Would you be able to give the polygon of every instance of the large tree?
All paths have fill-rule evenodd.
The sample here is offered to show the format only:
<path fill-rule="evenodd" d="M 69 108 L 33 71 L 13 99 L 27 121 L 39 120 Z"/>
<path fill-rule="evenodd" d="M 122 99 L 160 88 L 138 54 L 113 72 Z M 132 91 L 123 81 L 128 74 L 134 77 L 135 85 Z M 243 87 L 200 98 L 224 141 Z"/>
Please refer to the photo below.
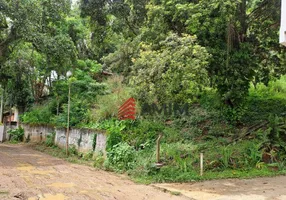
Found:
<path fill-rule="evenodd" d="M 7 86 L 7 93 L 14 98 L 9 99 L 9 105 L 13 104 L 23 109 L 26 105 L 28 101 L 27 97 L 32 94 L 36 102 L 39 99 L 46 83 L 51 80 L 51 73 L 53 70 L 58 72 L 58 74 L 64 74 L 76 59 L 75 48 L 71 38 L 67 32 L 62 31 L 62 27 L 70 10 L 71 5 L 69 0 L 46 0 L 42 1 L 38 0 L 15 1 L 1 0 L 0 3 L 1 14 L 0 41 L 0 62 L 1 78 L 0 82 L 2 86 Z"/>
<path fill-rule="evenodd" d="M 104 1 L 104 15 L 99 12 L 89 13 L 92 21 L 96 19 L 97 14 L 105 17 L 106 26 L 116 27 L 116 20 L 111 21 L 114 23 L 107 23 L 109 19 L 114 19 L 107 16 L 113 16 L 124 25 L 125 30 L 121 32 L 124 38 L 117 46 L 116 51 L 104 58 L 105 65 L 116 71 L 128 76 L 133 73 L 132 68 L 132 58 L 136 58 L 140 57 L 138 49 L 140 42 L 148 43 L 154 51 L 162 48 L 160 43 L 167 38 L 170 31 L 180 36 L 184 34 L 196 35 L 201 46 L 205 47 L 212 57 L 207 68 L 212 88 L 216 88 L 221 97 L 223 102 L 233 108 L 240 105 L 248 94 L 248 90 L 251 82 L 255 85 L 260 82 L 268 84 L 269 80 L 278 77 L 285 72 L 285 50 L 279 45 L 278 36 L 280 13 L 280 0 L 265 0 L 261 1 L 253 0 L 249 1 L 243 0 L 239 1 L 233 0 L 200 0 L 152 0 L 141 2 L 141 6 L 145 6 L 140 15 L 139 24 L 134 23 L 134 27 L 138 27 L 132 37 L 125 34 L 127 30 L 132 33 L 132 28 L 128 27 L 128 21 L 120 20 L 122 16 L 131 16 L 130 5 L 130 1 L 117 1 L 113 2 Z M 112 13 L 109 8 L 115 7 L 117 12 Z M 100 2 L 96 0 L 82 2 Z"/>

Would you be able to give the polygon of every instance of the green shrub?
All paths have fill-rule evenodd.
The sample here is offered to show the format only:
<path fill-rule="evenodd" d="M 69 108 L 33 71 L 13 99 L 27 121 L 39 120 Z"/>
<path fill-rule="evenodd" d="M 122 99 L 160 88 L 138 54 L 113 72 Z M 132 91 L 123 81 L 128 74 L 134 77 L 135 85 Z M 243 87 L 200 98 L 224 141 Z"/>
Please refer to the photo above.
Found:
<path fill-rule="evenodd" d="M 207 88 L 202 94 L 199 100 L 200 105 L 204 108 L 210 111 L 211 110 L 219 110 L 221 107 L 221 99 L 220 97 L 214 89 Z"/>
<path fill-rule="evenodd" d="M 145 143 L 149 143 L 154 144 L 156 140 L 158 137 L 159 133 L 161 133 L 165 130 L 163 124 L 158 121 L 156 122 L 152 121 L 142 120 L 143 121 L 138 121 L 134 124 L 128 127 L 128 128 L 124 133 L 122 137 L 123 137 L 123 141 L 127 142 L 129 145 L 134 146 L 137 150 L 143 147 Z"/>
<path fill-rule="evenodd" d="M 47 135 L 46 141 L 45 142 L 46 146 L 51 147 L 55 146 L 55 139 L 56 133 L 54 132 L 50 133 L 52 134 Z"/>
<path fill-rule="evenodd" d="M 9 137 L 11 142 L 13 143 L 22 142 L 24 138 L 24 129 L 21 127 L 17 128 L 19 129 L 12 129 L 8 131 Z"/>
<path fill-rule="evenodd" d="M 96 156 L 94 156 L 94 165 L 93 163 L 94 167 L 99 168 L 103 168 L 104 166 L 104 165 L 106 158 L 102 152 L 98 152 Z"/>
<path fill-rule="evenodd" d="M 163 162 L 167 165 L 175 167 L 178 170 L 182 172 L 187 172 L 194 169 L 194 164 L 199 161 L 198 160 L 198 156 L 197 147 L 191 143 L 187 143 L 187 144 L 181 142 L 177 142 L 177 143 L 166 144 L 162 144 L 161 146 L 162 156 Z"/>
<path fill-rule="evenodd" d="M 246 103 L 242 104 L 240 104 L 240 105 L 233 108 L 230 108 L 232 107 L 222 105 L 222 110 L 221 112 L 225 119 L 231 123 L 232 124 L 236 124 L 236 123 L 241 121 L 243 117 L 247 112 L 248 108 Z"/>
<path fill-rule="evenodd" d="M 222 164 L 225 169 L 229 168 L 230 160 L 232 156 L 233 152 L 232 149 L 227 146 L 225 147 L 223 147 L 222 150 L 221 160 Z"/>
<path fill-rule="evenodd" d="M 88 153 L 83 154 L 82 159 L 83 157 L 83 160 L 87 161 L 92 160 L 94 153 L 93 151 L 89 151 Z"/>
<path fill-rule="evenodd" d="M 78 151 L 75 145 L 71 145 L 68 150 L 69 151 L 69 155 L 74 155 L 75 156 L 79 155 Z"/>
<path fill-rule="evenodd" d="M 133 168 L 134 166 L 134 160 L 136 152 L 133 147 L 132 147 L 126 143 L 120 143 L 116 145 L 107 153 L 108 165 L 112 168 L 116 170 L 122 171 L 126 171 Z"/>
<path fill-rule="evenodd" d="M 136 156 L 134 162 L 134 168 L 128 171 L 128 172 L 130 175 L 139 177 L 144 176 L 151 176 L 157 174 L 159 170 L 156 166 L 155 164 L 156 162 L 156 155 L 155 148 L 151 148 L 151 145 L 150 148 L 145 148 L 147 149 L 141 150 L 136 152 Z"/>
<path fill-rule="evenodd" d="M 107 130 L 108 135 L 107 140 L 107 151 L 111 150 L 113 147 L 121 142 L 122 142 L 122 135 L 121 131 L 126 127 L 119 122 L 120 121 L 115 121 L 114 124 L 108 127 Z"/>
<path fill-rule="evenodd" d="M 54 101 L 47 101 L 49 102 L 45 102 L 45 104 L 41 105 L 37 105 L 32 108 L 31 108 L 29 112 L 25 112 L 22 116 L 21 114 L 21 119 L 22 123 L 26 124 L 37 125 L 41 125 L 52 124 L 55 115 L 52 110 L 56 110 L 56 105 Z"/>
<path fill-rule="evenodd" d="M 248 144 L 245 149 L 245 153 L 246 161 L 245 159 L 246 165 L 247 163 L 249 167 L 256 167 L 258 163 L 262 162 L 262 160 L 263 152 L 261 148 L 261 144 L 259 143 L 248 143 Z"/>
<path fill-rule="evenodd" d="M 73 101 L 70 108 L 70 126 L 74 127 L 75 126 L 80 126 L 81 124 L 85 124 L 89 122 L 89 117 L 88 106 L 84 104 L 80 101 Z M 62 108 L 62 112 L 57 116 L 54 116 L 54 122 L 57 126 L 64 127 L 66 126 L 68 113 L 68 104 L 63 104 L 61 110 Z"/>
<path fill-rule="evenodd" d="M 242 122 L 249 124 L 249 122 L 253 123 L 258 121 L 268 120 L 269 116 L 272 115 L 282 116 L 285 112 L 286 104 L 286 76 L 282 76 L 279 80 L 275 81 L 271 81 L 268 86 L 261 84 L 256 85 L 256 89 L 253 85 L 250 89 L 249 96 L 247 99 L 248 105 L 248 109 L 247 114 L 242 117 Z"/>

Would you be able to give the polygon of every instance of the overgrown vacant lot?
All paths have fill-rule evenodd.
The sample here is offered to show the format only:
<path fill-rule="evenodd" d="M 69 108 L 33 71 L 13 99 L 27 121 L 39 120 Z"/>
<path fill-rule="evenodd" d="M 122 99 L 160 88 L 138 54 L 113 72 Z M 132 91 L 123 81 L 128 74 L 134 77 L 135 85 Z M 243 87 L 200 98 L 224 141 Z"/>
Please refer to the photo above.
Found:
<path fill-rule="evenodd" d="M 285 118 L 286 108 L 286 77 L 284 76 L 279 80 L 270 82 L 268 86 L 259 84 L 249 90 L 249 96 L 243 106 L 233 110 L 225 108 L 221 103 L 217 94 L 212 90 L 205 91 L 198 102 L 190 105 L 189 116 L 165 116 L 159 115 L 140 117 L 135 120 L 121 121 L 115 118 L 110 118 L 76 126 L 105 130 L 107 134 L 107 141 L 106 154 L 96 153 L 92 149 L 85 155 L 77 151 L 71 144 L 70 148 L 74 161 L 79 162 L 86 160 L 90 161 L 96 168 L 128 174 L 137 181 L 145 183 L 164 182 L 187 182 L 195 180 L 204 180 L 228 178 L 246 178 L 279 175 L 284 175 L 286 171 L 285 157 L 286 153 L 286 122 Z M 50 100 L 45 104 L 39 105 L 23 115 L 22 122 L 33 125 L 52 124 L 55 115 L 51 111 L 55 109 L 55 102 Z M 54 144 L 54 135 L 52 132 L 39 150 L 45 151 L 49 150 L 54 155 L 65 157 L 65 153 Z M 162 133 L 160 162 L 164 164 L 161 169 L 156 168 L 156 139 Z M 111 101 L 113 94 L 103 98 L 107 104 L 102 103 L 104 109 L 100 111 L 106 112 L 105 107 L 116 108 Z M 204 177 L 200 176 L 200 152 L 204 152 Z M 73 114 L 74 119 L 78 120 L 77 115 Z M 50 119 L 49 123 L 45 121 L 38 121 Z"/>
<path fill-rule="evenodd" d="M 203 181 L 232 178 L 251 178 L 286 175 L 286 48 L 279 43 L 280 15 L 281 1 L 268 0 L 64 0 L 0 0 L 0 130 L 8 130 L 9 143 L 33 142 L 34 136 L 20 125 L 56 127 L 67 132 L 61 136 L 54 130 L 35 133 L 41 140 L 48 136 L 38 148 L 58 157 L 77 162 L 89 162 L 94 168 L 72 165 L 19 146 L 2 146 L 0 172 L 8 184 L 0 193 L 4 198 L 17 197 L 22 198 L 49 195 L 67 196 L 75 199 L 95 197 L 99 199 L 133 199 L 172 198 L 169 194 L 161 193 L 148 186 L 139 186 L 127 180 L 123 181 L 101 170 L 129 175 L 135 181 L 146 184 Z M 95 130 L 106 133 L 105 145 L 97 145 L 98 139 Z M 86 138 L 80 133 L 69 134 L 72 129 L 87 129 L 92 137 Z M 58 146 L 58 139 L 65 142 L 69 158 Z M 204 175 L 200 176 L 201 153 L 204 154 Z M 80 150 L 84 143 L 90 144 L 84 154 Z M 129 108 L 125 103 L 130 98 L 135 99 Z M 180 108 L 186 105 L 190 111 L 182 113 Z M 17 122 L 17 129 L 9 129 Z"/>

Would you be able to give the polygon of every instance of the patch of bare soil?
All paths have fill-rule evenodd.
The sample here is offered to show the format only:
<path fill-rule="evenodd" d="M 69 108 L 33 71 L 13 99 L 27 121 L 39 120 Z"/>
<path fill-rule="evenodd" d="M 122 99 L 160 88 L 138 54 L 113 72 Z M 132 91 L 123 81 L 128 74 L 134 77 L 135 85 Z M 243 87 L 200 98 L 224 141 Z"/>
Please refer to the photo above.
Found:
<path fill-rule="evenodd" d="M 203 182 L 193 183 L 171 184 L 156 184 L 155 187 L 181 193 L 186 196 L 193 198 L 197 200 L 286 200 L 286 176 L 279 176 L 281 177 L 265 178 L 260 178 L 245 180 L 232 179 L 224 180 L 207 181 Z"/>

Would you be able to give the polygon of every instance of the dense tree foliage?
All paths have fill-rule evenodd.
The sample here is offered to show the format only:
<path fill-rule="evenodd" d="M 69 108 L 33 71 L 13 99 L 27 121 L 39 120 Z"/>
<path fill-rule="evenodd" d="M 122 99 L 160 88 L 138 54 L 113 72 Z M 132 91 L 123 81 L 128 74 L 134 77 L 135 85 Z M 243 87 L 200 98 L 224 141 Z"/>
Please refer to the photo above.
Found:
<path fill-rule="evenodd" d="M 64 29 L 70 9 L 71 4 L 69 0 L 53 1 L 42 1 L 32 0 L 30 1 L 1 1 L 2 26 L 1 31 L 1 57 L 0 61 L 1 77 L 1 84 L 3 87 L 7 86 L 7 90 L 8 105 L 13 106 L 17 106 L 22 112 L 26 108 L 28 103 L 33 101 L 38 102 L 47 90 L 52 91 L 52 82 L 55 77 L 52 77 L 52 71 L 56 72 L 58 77 L 65 74 L 68 70 L 72 68 L 77 56 L 76 47 L 68 31 Z"/>
<path fill-rule="evenodd" d="M 204 1 L 169 0 L 153 0 L 136 2 L 124 0 L 116 1 L 102 1 L 91 0 L 87 1 L 82 1 L 81 5 L 83 16 L 90 16 L 91 24 L 98 24 L 105 27 L 105 34 L 114 34 L 121 39 L 116 46 L 115 52 L 110 48 L 111 54 L 105 53 L 108 54 L 103 60 L 106 66 L 120 73 L 123 72 L 126 77 L 130 76 L 137 68 L 131 60 L 140 58 L 140 52 L 145 51 L 140 42 L 150 45 L 149 48 L 155 51 L 162 49 L 161 44 L 169 36 L 170 32 L 182 36 L 183 34 L 196 35 L 198 39 L 198 44 L 206 48 L 211 57 L 207 69 L 211 86 L 217 89 L 223 100 L 226 104 L 233 108 L 241 104 L 248 94 L 248 90 L 251 82 L 255 85 L 260 82 L 267 84 L 271 79 L 279 76 L 285 72 L 284 59 L 284 49 L 278 44 L 278 34 L 280 13 L 278 8 L 280 7 L 280 1 L 253 1 L 232 1 L 234 0 L 222 1 L 218 0 Z M 95 45 L 101 44 L 99 38 L 93 41 Z M 117 24 L 122 24 L 123 30 L 117 28 Z M 141 76 L 142 81 L 152 78 Z M 150 68 L 155 67 L 151 61 L 148 67 Z M 101 12 L 91 12 L 98 8 Z M 156 83 L 156 79 L 150 81 Z M 164 74 L 157 74 L 160 77 Z"/>
<path fill-rule="evenodd" d="M 40 103 L 44 97 L 50 96 L 56 99 L 57 105 L 57 114 L 65 109 L 59 109 L 66 104 L 66 71 L 73 71 L 77 81 L 74 91 L 75 98 L 91 102 L 98 94 L 102 94 L 104 86 L 98 83 L 102 80 L 97 74 L 102 70 L 109 70 L 124 76 L 124 83 L 132 87 L 134 94 L 140 102 L 194 102 L 200 97 L 205 88 L 211 87 L 220 95 L 221 101 L 231 109 L 240 108 L 248 94 L 249 89 L 252 83 L 255 87 L 260 83 L 267 85 L 269 81 L 285 74 L 285 49 L 278 44 L 278 34 L 280 14 L 279 9 L 281 2 L 277 0 L 226 1 L 218 0 L 118 0 L 114 1 L 106 0 L 80 0 L 77 5 L 72 7 L 70 0 L 32 0 L 21 1 L 0 0 L 0 82 L 6 93 L 6 105 L 19 107 L 24 111 L 31 102 Z"/>
<path fill-rule="evenodd" d="M 220 173 L 219 177 L 239 177 L 242 172 L 249 178 L 249 169 L 255 169 L 254 175 L 269 171 L 270 164 L 277 164 L 276 168 L 269 174 L 285 172 L 286 144 L 286 128 L 285 124 L 286 92 L 286 59 L 285 48 L 280 45 L 278 39 L 281 0 L 77 0 L 78 4 L 72 4 L 72 0 L 0 0 L 0 94 L 1 108 L 3 100 L 6 113 L 14 107 L 20 110 L 21 122 L 34 125 L 50 125 L 68 128 L 73 127 L 107 130 L 107 155 L 97 154 L 94 165 L 123 172 L 127 171 L 135 177 L 149 177 L 156 181 L 187 181 L 204 178 L 198 174 L 199 153 L 205 152 L 205 170 L 212 179 L 214 173 Z M 136 120 L 128 121 L 117 120 L 119 107 L 130 97 L 136 98 Z M 161 169 L 156 168 L 154 151 L 158 135 L 163 135 L 161 142 L 161 160 L 156 160 L 165 164 Z M 140 112 L 140 107 L 144 109 L 145 103 L 150 103 L 154 113 Z M 48 137 L 48 143 L 53 146 L 54 134 Z M 95 149 L 97 136 L 94 134 L 92 143 Z M 189 112 L 182 113 L 181 107 L 188 108 Z M 80 146 L 82 135 L 76 143 Z M 227 176 L 220 175 L 226 169 Z M 164 113 L 158 115 L 155 111 Z"/>
<path fill-rule="evenodd" d="M 141 101 L 150 100 L 162 102 L 172 102 L 181 103 L 188 102 L 196 98 L 196 97 L 202 90 L 206 86 L 208 86 L 208 77 L 206 67 L 208 63 L 209 55 L 205 49 L 196 43 L 196 38 L 186 35 L 179 37 L 175 34 L 171 34 L 166 39 L 160 43 L 160 49 L 154 50 L 148 45 L 143 43 L 141 50 L 137 59 L 134 58 L 134 77 L 131 79 L 133 87 L 136 88 L 138 95 L 137 99 Z"/>

